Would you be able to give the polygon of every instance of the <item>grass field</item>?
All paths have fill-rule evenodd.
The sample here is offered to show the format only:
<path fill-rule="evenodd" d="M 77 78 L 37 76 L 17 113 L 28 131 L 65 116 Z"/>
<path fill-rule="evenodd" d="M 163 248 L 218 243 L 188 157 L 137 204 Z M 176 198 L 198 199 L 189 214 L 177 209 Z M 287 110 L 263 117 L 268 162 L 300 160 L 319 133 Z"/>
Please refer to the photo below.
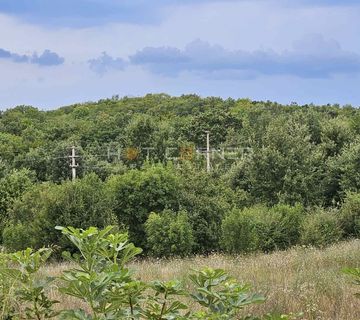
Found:
<path fill-rule="evenodd" d="M 310 248 L 296 248 L 283 252 L 245 256 L 230 257 L 222 255 L 214 255 L 207 257 L 196 257 L 185 259 L 163 260 L 145 260 L 133 263 L 131 267 L 136 270 L 138 277 L 145 281 L 160 279 L 166 280 L 175 278 L 181 280 L 188 286 L 187 274 L 193 269 L 199 269 L 205 266 L 225 269 L 239 280 L 253 285 L 254 291 L 263 293 L 267 298 L 266 303 L 248 308 L 245 313 L 264 314 L 269 312 L 290 313 L 303 313 L 301 319 L 314 320 L 327 319 L 360 320 L 360 300 L 352 295 L 359 289 L 354 286 L 349 278 L 341 273 L 341 269 L 346 266 L 353 267 L 360 267 L 360 240 L 340 243 L 322 250 Z M 53 297 L 63 301 L 61 307 L 82 307 L 81 302 L 68 298 L 60 297 L 54 290 Z M 47 274 L 57 275 L 70 265 L 63 264 L 59 265 L 50 265 L 43 271 Z"/>

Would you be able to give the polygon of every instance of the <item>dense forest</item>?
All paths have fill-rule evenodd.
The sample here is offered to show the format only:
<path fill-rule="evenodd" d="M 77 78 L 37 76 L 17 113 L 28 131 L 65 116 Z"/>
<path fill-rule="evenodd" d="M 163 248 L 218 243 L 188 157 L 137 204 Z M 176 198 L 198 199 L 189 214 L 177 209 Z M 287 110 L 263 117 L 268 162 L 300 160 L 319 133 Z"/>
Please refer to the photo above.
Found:
<path fill-rule="evenodd" d="M 9 250 L 47 246 L 71 249 L 70 242 L 55 230 L 56 225 L 80 227 L 115 225 L 120 230 L 126 230 L 134 243 L 144 249 L 144 254 L 156 256 L 169 256 L 222 251 L 233 253 L 282 249 L 298 244 L 322 246 L 347 238 L 358 237 L 360 232 L 360 110 L 350 106 L 281 105 L 277 103 L 238 99 L 204 98 L 194 95 L 176 97 L 160 94 L 133 98 L 116 96 L 110 99 L 72 105 L 51 111 L 44 111 L 26 105 L 0 112 L 0 240 L 3 247 Z M 210 137 L 210 173 L 206 169 L 206 157 L 204 153 L 207 130 Z M 76 153 L 76 180 L 72 181 L 71 158 L 72 145 Z"/>

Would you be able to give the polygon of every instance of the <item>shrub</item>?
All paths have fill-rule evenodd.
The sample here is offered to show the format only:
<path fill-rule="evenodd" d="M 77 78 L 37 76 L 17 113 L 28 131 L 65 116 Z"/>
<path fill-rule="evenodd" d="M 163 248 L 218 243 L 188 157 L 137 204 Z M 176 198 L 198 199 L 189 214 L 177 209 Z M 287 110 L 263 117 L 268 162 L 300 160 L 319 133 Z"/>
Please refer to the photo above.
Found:
<path fill-rule="evenodd" d="M 222 223 L 222 246 L 226 251 L 230 253 L 249 252 L 253 251 L 257 249 L 259 240 L 256 230 L 256 224 L 253 218 L 254 212 L 257 210 L 264 210 L 264 207 L 253 207 L 253 208 L 241 210 L 237 209 L 232 210 L 229 215 L 225 217 Z"/>
<path fill-rule="evenodd" d="M 180 195 L 180 207 L 188 212 L 189 219 L 192 226 L 195 240 L 194 252 L 202 254 L 219 250 L 220 246 L 221 230 L 221 223 L 226 214 L 232 207 L 232 202 L 235 198 L 233 191 L 228 187 L 222 181 L 216 177 L 194 167 L 184 165 L 179 171 L 180 176 L 183 182 L 183 188 L 178 191 Z"/>
<path fill-rule="evenodd" d="M 331 211 L 327 211 L 321 208 L 316 208 L 314 212 L 311 212 L 305 217 L 301 226 L 301 243 L 305 245 L 311 245 L 319 247 L 325 246 L 336 242 L 341 239 L 342 235 L 342 231 L 339 225 L 339 220 L 337 211 L 333 210 Z"/>
<path fill-rule="evenodd" d="M 71 245 L 66 238 L 54 230 L 56 225 L 72 225 L 76 227 L 88 227 L 93 225 L 98 227 L 102 227 L 116 221 L 112 211 L 112 203 L 110 198 L 104 187 L 104 183 L 94 174 L 90 174 L 74 182 L 68 181 L 60 185 L 50 184 L 50 183 L 37 186 L 28 192 L 18 201 L 14 205 L 10 215 L 10 220 L 8 225 L 3 234 L 4 238 L 4 242 L 9 249 L 16 250 L 24 249 L 30 246 L 35 248 L 39 248 L 43 246 L 59 245 L 64 249 L 69 249 Z M 19 236 L 18 232 L 27 234 Z M 26 229 L 26 233 L 20 231 Z"/>
<path fill-rule="evenodd" d="M 145 247 L 145 234 L 144 225 L 148 217 L 151 212 L 160 212 L 167 208 L 177 210 L 180 185 L 179 180 L 172 168 L 159 165 L 150 167 L 146 167 L 142 170 L 131 170 L 122 175 L 113 176 L 107 182 L 108 192 L 114 196 L 114 211 L 117 217 L 119 223 L 124 224 L 128 229 L 131 241 L 140 246 Z"/>
<path fill-rule="evenodd" d="M 31 189 L 35 179 L 33 172 L 26 169 L 22 169 L 20 170 L 13 170 L 9 173 L 3 178 L 0 177 L 0 244 L 2 241 L 1 235 L 5 226 L 8 221 L 8 214 L 10 209 L 15 201 L 21 197 L 27 190 Z"/>
<path fill-rule="evenodd" d="M 184 256 L 189 255 L 192 251 L 194 243 L 192 228 L 188 218 L 187 213 L 183 211 L 176 213 L 170 210 L 164 210 L 161 214 L 151 213 L 145 225 L 145 227 L 147 238 L 147 246 L 151 255 L 159 257 L 180 256 Z"/>
<path fill-rule="evenodd" d="M 303 207 L 299 205 L 293 207 L 286 205 L 278 205 L 271 208 L 260 206 L 256 206 L 240 211 L 237 209 L 233 210 L 224 220 L 222 226 L 223 235 L 222 240 L 223 248 L 227 251 L 232 253 L 243 252 L 248 252 L 258 250 L 267 252 L 279 249 L 285 249 L 298 242 L 300 234 L 299 230 L 301 221 L 303 214 Z"/>
<path fill-rule="evenodd" d="M 269 209 L 267 215 L 258 217 L 259 222 L 258 223 L 262 225 L 262 230 L 258 227 L 258 232 L 260 239 L 260 246 L 263 251 L 270 251 L 275 249 L 279 249 L 283 250 L 298 243 L 300 236 L 300 227 L 304 214 L 304 209 L 302 205 L 291 206 L 282 204 L 279 204 Z"/>
<path fill-rule="evenodd" d="M 348 193 L 339 213 L 340 225 L 343 230 L 346 237 L 360 237 L 360 193 Z"/>

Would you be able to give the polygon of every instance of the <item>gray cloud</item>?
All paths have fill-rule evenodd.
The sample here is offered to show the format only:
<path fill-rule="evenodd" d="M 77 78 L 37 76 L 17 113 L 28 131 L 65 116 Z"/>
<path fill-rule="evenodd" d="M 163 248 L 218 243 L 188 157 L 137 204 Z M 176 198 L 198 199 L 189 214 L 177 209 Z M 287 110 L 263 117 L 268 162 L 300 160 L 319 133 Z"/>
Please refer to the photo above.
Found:
<path fill-rule="evenodd" d="M 49 50 L 45 50 L 39 57 L 35 52 L 31 59 L 30 58 L 31 63 L 37 64 L 41 66 L 49 66 L 60 65 L 64 63 L 64 58 L 59 56 L 58 54 Z"/>
<path fill-rule="evenodd" d="M 102 75 L 108 71 L 112 69 L 118 70 L 122 70 L 126 67 L 126 63 L 123 59 L 119 58 L 114 58 L 109 55 L 105 52 L 103 52 L 101 56 L 95 59 L 92 59 L 88 61 L 90 69 L 99 74 L 100 75 Z"/>
<path fill-rule="evenodd" d="M 183 51 L 172 47 L 146 47 L 130 57 L 131 64 L 143 66 L 152 72 L 169 76 L 175 76 L 184 71 L 194 72 L 207 77 L 224 78 L 228 77 L 254 78 L 260 75 L 290 75 L 305 78 L 327 78 L 336 74 L 354 74 L 360 72 L 360 55 L 345 51 L 341 47 L 335 40 L 328 40 L 319 35 L 311 35 L 295 43 L 292 50 L 286 51 L 280 53 L 269 50 L 245 51 L 241 50 L 233 51 L 228 50 L 218 45 L 212 45 L 207 42 L 197 40 L 187 45 Z"/>
<path fill-rule="evenodd" d="M 0 59 L 6 59 L 13 62 L 18 63 L 26 63 L 35 64 L 41 66 L 54 66 L 63 64 L 65 60 L 56 53 L 49 50 L 45 50 L 42 54 L 38 55 L 36 52 L 31 55 L 20 55 L 0 48 Z"/>

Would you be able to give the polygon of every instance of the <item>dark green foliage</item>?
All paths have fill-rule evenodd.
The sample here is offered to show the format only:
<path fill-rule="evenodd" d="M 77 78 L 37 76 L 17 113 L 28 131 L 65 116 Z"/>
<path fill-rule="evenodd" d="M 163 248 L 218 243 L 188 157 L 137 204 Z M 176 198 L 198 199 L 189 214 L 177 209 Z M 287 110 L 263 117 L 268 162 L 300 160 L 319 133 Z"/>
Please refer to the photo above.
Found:
<path fill-rule="evenodd" d="M 159 214 L 155 213 L 151 213 L 145 224 L 147 246 L 150 254 L 157 257 L 184 256 L 190 255 L 194 246 L 194 240 L 192 228 L 186 211 L 181 211 L 176 213 L 170 210 L 165 210 Z"/>
<path fill-rule="evenodd" d="M 254 142 L 253 151 L 250 156 L 244 158 L 233 168 L 229 178 L 233 187 L 238 187 L 249 192 L 251 196 L 259 202 L 273 205 L 282 202 L 289 204 L 301 203 L 305 205 L 310 205 L 318 203 L 322 200 L 321 190 L 318 185 L 322 179 L 323 163 L 322 154 L 318 148 L 310 142 L 311 137 L 308 127 L 297 120 L 293 118 L 287 119 L 281 117 L 269 123 L 261 139 L 262 141 Z"/>
<path fill-rule="evenodd" d="M 347 193 L 346 199 L 341 208 L 339 214 L 339 218 L 341 227 L 345 235 L 349 237 L 360 237 L 360 193 Z"/>
<path fill-rule="evenodd" d="M 314 212 L 308 213 L 306 217 L 305 217 L 301 226 L 301 243 L 305 245 L 310 245 L 318 247 L 322 247 L 331 244 L 340 240 L 342 236 L 342 232 L 339 221 L 338 213 L 336 210 L 332 210 L 328 211 L 321 208 L 317 208 Z"/>
<path fill-rule="evenodd" d="M 210 175 L 203 171 L 197 170 L 188 166 L 186 166 L 179 172 L 183 183 L 183 188 L 179 190 L 181 208 L 188 212 L 190 222 L 194 231 L 195 245 L 195 251 L 201 253 L 207 253 L 219 249 L 219 243 L 221 236 L 221 229 L 220 227 L 222 219 L 234 204 L 231 202 L 236 201 L 234 192 L 225 184 L 214 176 Z"/>
<path fill-rule="evenodd" d="M 131 241 L 146 248 L 144 224 L 151 212 L 160 212 L 166 208 L 178 210 L 179 204 L 179 198 L 180 180 L 175 174 L 173 167 L 169 166 L 156 165 L 156 166 L 147 167 L 142 170 L 131 170 L 122 175 L 111 177 L 107 183 L 109 193 L 111 193 L 114 199 L 114 211 L 117 217 L 119 224 L 123 224 L 128 228 Z"/>
<path fill-rule="evenodd" d="M 258 241 L 259 241 L 254 222 L 252 218 L 253 214 L 256 210 L 264 210 L 264 207 L 256 207 L 256 208 L 240 210 L 236 209 L 232 211 L 229 215 L 224 218 L 222 225 L 222 246 L 227 252 L 232 253 L 249 252 L 254 251 L 258 249 Z"/>
<path fill-rule="evenodd" d="M 44 245 L 59 245 L 63 248 L 67 248 L 69 244 L 59 233 L 54 230 L 55 226 L 61 224 L 87 227 L 93 225 L 101 227 L 116 221 L 112 211 L 112 203 L 103 183 L 96 175 L 92 174 L 74 182 L 66 182 L 60 185 L 49 184 L 41 185 L 25 194 L 24 197 L 15 204 L 11 213 L 10 222 L 4 233 L 4 242 L 7 247 L 14 249 L 20 249 L 32 246 L 38 248 Z M 19 232 L 25 230 L 27 232 Z"/>
<path fill-rule="evenodd" d="M 300 226 L 304 213 L 303 207 L 299 206 L 292 207 L 285 205 L 278 205 L 271 208 L 263 206 L 256 206 L 242 210 L 235 209 L 223 220 L 222 227 L 223 234 L 222 241 L 223 248 L 227 251 L 232 253 L 249 252 L 259 250 L 266 252 L 285 249 L 298 242 L 300 235 Z"/>
<path fill-rule="evenodd" d="M 9 211 L 12 206 L 16 200 L 22 196 L 24 192 L 31 188 L 35 180 L 34 174 L 25 168 L 20 170 L 13 170 L 2 178 L 0 176 L 0 244 L 1 242 L 1 235 L 5 226 L 8 222 L 9 218 Z"/>
<path fill-rule="evenodd" d="M 66 246 L 62 237 L 53 233 L 53 225 L 58 224 L 86 227 L 91 225 L 102 226 L 109 222 L 117 224 L 119 228 L 127 228 L 131 240 L 147 249 L 144 225 L 152 211 L 160 213 L 166 208 L 175 212 L 186 211 L 194 240 L 193 253 L 207 253 L 219 250 L 221 238 L 223 247 L 232 252 L 242 251 L 283 249 L 299 243 L 299 225 L 303 216 L 301 206 L 308 208 L 311 216 L 314 207 L 339 208 L 339 224 L 345 237 L 359 237 L 357 194 L 360 189 L 360 110 L 349 106 L 282 105 L 268 101 L 252 101 L 248 99 L 223 99 L 214 97 L 202 98 L 196 95 L 171 96 L 164 94 L 150 94 L 143 97 L 118 97 L 68 106 L 52 111 L 43 111 L 27 106 L 20 106 L 0 113 L 0 231 L 4 236 L 5 246 L 19 250 L 30 244 L 36 248 L 46 244 Z M 205 133 L 210 130 L 210 147 L 216 149 L 211 156 L 211 173 L 207 173 L 204 153 L 169 161 L 169 157 L 179 156 L 181 148 L 204 148 L 206 144 Z M 72 144 L 76 146 L 78 182 L 70 183 L 71 175 L 69 156 Z M 235 240 L 222 235 L 225 226 L 234 235 L 241 229 L 243 236 Z M 232 153 L 222 154 L 222 147 L 236 147 L 245 148 Z M 245 206 L 254 213 L 254 219 L 250 219 L 246 212 L 239 214 Z M 136 151 L 130 158 L 127 151 L 129 147 Z M 306 228 L 303 222 L 303 238 Z M 334 232 L 335 241 L 339 235 Z"/>

